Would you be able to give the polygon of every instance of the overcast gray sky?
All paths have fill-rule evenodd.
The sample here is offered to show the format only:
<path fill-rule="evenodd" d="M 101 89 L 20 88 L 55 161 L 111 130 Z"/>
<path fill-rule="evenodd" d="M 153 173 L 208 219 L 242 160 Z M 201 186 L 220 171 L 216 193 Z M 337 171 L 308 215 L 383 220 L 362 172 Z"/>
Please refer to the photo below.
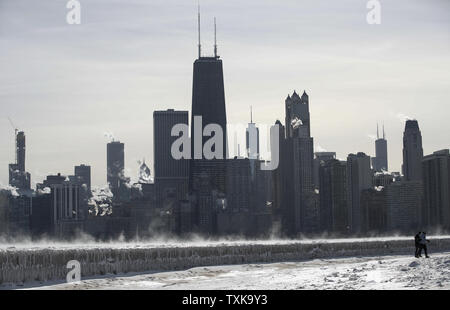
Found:
<path fill-rule="evenodd" d="M 374 155 L 374 142 L 370 136 L 375 135 L 377 122 L 385 124 L 388 141 L 390 170 L 399 171 L 401 166 L 402 134 L 404 126 L 403 115 L 418 119 L 422 131 L 425 154 L 450 146 L 450 0 L 381 0 L 382 10 L 381 25 L 370 25 L 366 23 L 367 0 L 314 1 L 286 0 L 202 0 L 203 49 L 208 53 L 213 53 L 213 16 L 218 18 L 219 53 L 224 62 L 228 123 L 248 123 L 250 104 L 254 108 L 254 122 L 272 124 L 279 118 L 284 123 L 284 100 L 290 92 L 306 90 L 310 96 L 311 124 L 316 148 L 337 152 L 339 158 L 346 158 L 348 153 L 361 151 Z M 170 108 L 190 110 L 192 85 L 192 64 L 196 57 L 196 0 L 81 0 L 81 25 L 66 24 L 66 0 L 0 0 L 0 183 L 8 183 L 7 164 L 14 161 L 14 134 L 6 116 L 11 117 L 18 127 L 27 133 L 27 169 L 32 175 L 32 183 L 40 182 L 48 173 L 72 174 L 74 165 L 84 163 L 92 166 L 93 185 L 106 184 L 106 132 L 113 133 L 115 137 L 125 143 L 127 175 L 133 178 L 137 176 L 138 160 L 144 158 L 153 165 L 152 132 L 152 111 Z"/>

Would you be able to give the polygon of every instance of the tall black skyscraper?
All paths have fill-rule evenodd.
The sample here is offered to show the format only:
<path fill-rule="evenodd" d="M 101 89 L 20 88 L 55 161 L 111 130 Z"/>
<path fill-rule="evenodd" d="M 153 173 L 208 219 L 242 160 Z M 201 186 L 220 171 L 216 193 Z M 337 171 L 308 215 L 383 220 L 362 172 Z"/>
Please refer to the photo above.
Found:
<path fill-rule="evenodd" d="M 166 111 L 155 111 L 153 115 L 154 137 L 153 141 L 154 147 L 155 182 L 157 189 L 157 200 L 160 202 L 169 195 L 174 195 L 180 200 L 185 199 L 188 189 L 189 167 L 188 159 L 174 159 L 171 153 L 171 149 L 173 142 L 179 137 L 172 137 L 171 132 L 173 127 L 178 124 L 183 124 L 188 125 L 188 111 L 177 111 L 170 109 Z"/>
<path fill-rule="evenodd" d="M 379 133 L 378 129 L 378 125 L 377 127 L 377 140 L 375 141 L 376 155 L 376 156 L 373 160 L 373 167 L 375 171 L 388 171 L 388 162 L 387 143 L 387 139 L 386 141 L 385 136 L 384 125 L 383 128 L 383 135 L 381 139 Z"/>
<path fill-rule="evenodd" d="M 407 181 L 422 181 L 422 161 L 423 157 L 422 138 L 421 134 L 417 120 L 408 120 L 406 122 L 404 134 L 403 139 L 403 162 L 402 171 Z"/>
<path fill-rule="evenodd" d="M 192 146 L 191 150 L 192 156 L 190 167 L 189 186 L 190 190 L 196 197 L 196 204 L 194 212 L 197 226 L 202 233 L 209 234 L 214 233 L 217 227 L 216 218 L 217 201 L 223 198 L 226 191 L 227 124 L 222 61 L 217 53 L 217 43 L 214 47 L 214 57 L 203 57 L 201 52 L 200 29 L 200 11 L 198 17 L 198 33 L 199 37 L 198 48 L 198 59 L 194 62 L 193 77 L 192 112 L 191 132 Z M 205 127 L 212 124 L 220 126 L 223 137 L 216 143 L 222 144 L 211 149 L 219 158 L 207 159 L 203 151 L 204 144 L 212 137 L 203 137 Z M 217 147 L 222 147 L 223 151 L 218 153 Z M 220 133 L 216 132 L 210 134 L 215 137 Z M 201 116 L 201 124 L 198 123 Z"/>
<path fill-rule="evenodd" d="M 30 189 L 30 174 L 26 172 L 25 167 L 25 154 L 26 144 L 25 135 L 23 131 L 17 132 L 16 130 L 15 153 L 16 162 L 9 165 L 9 181 L 10 185 L 19 188 L 17 189 L 22 189 L 26 190 Z"/>
<path fill-rule="evenodd" d="M 301 232 L 309 233 L 317 229 L 319 224 L 318 203 L 314 200 L 313 181 L 313 139 L 310 134 L 310 125 L 309 98 L 305 91 L 301 97 L 295 92 L 292 96 L 288 96 L 285 102 L 286 114 L 286 139 L 282 149 L 283 156 L 281 165 L 283 173 L 283 184 L 285 198 L 283 207 L 282 224 L 284 232 L 289 235 L 295 235 Z"/>
<path fill-rule="evenodd" d="M 294 137 L 311 138 L 310 127 L 309 97 L 305 91 L 301 97 L 294 91 L 293 95 L 288 97 L 285 102 L 285 107 L 286 115 L 285 113 L 286 123 L 286 137 L 290 138 Z"/>
<path fill-rule="evenodd" d="M 124 174 L 124 144 L 118 141 L 114 141 L 107 144 L 107 181 L 113 194 L 117 196 L 120 187 L 125 179 Z"/>
<path fill-rule="evenodd" d="M 225 168 L 227 132 L 227 121 L 225 103 L 224 85 L 222 60 L 217 54 L 217 44 L 215 47 L 215 54 L 211 57 L 204 57 L 201 55 L 200 32 L 200 14 L 199 16 L 199 58 L 194 62 L 193 75 L 192 115 L 191 129 L 192 147 L 193 156 L 191 161 L 190 180 L 190 188 L 195 191 L 199 189 L 199 184 L 209 183 L 212 189 L 216 189 L 220 192 L 225 193 L 225 183 L 226 173 Z M 202 159 L 196 159 L 194 155 L 195 149 L 196 139 L 200 139 L 201 143 L 197 140 L 197 145 L 201 145 L 202 150 L 205 143 L 210 137 L 203 137 L 203 129 L 210 124 L 217 124 L 222 128 L 223 136 L 223 159 L 206 160 L 202 151 Z M 194 119 L 199 116 L 202 116 L 202 121 L 201 130 L 196 136 Z M 198 181 L 203 173 L 202 182 Z"/>
<path fill-rule="evenodd" d="M 20 131 L 16 136 L 16 143 L 17 161 L 18 169 L 21 171 L 25 171 L 25 135 L 23 131 Z"/>
<path fill-rule="evenodd" d="M 361 205 L 361 194 L 363 190 L 371 189 L 372 185 L 372 173 L 370 163 L 370 156 L 368 156 L 364 153 L 360 152 L 356 154 L 349 154 L 347 160 L 347 201 L 349 206 L 350 216 L 350 231 L 353 233 L 359 233 L 363 232 L 367 226 L 367 210 L 363 209 Z"/>

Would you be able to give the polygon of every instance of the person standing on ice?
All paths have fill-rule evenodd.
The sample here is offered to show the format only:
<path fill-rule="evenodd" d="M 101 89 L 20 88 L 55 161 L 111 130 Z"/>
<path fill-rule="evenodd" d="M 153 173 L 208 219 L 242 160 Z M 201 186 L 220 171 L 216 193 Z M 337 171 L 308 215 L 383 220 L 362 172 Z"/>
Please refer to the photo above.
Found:
<path fill-rule="evenodd" d="M 421 232 L 418 232 L 415 236 L 415 257 L 418 258 L 422 256 L 419 254 L 420 248 L 420 238 Z"/>
<path fill-rule="evenodd" d="M 429 258 L 427 250 L 427 243 L 430 242 L 430 241 L 426 239 L 426 232 L 422 232 L 420 235 L 420 242 L 419 240 L 420 245 L 419 256 L 421 256 L 422 248 L 425 252 L 425 257 L 428 258 Z"/>

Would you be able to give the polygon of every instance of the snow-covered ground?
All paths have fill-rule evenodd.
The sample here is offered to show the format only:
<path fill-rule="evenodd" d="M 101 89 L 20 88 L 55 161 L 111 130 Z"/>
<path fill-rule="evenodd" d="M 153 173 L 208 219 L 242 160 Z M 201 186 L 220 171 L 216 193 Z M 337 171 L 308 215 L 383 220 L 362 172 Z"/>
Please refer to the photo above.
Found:
<path fill-rule="evenodd" d="M 291 262 L 267 264 L 257 264 L 203 267 L 194 268 L 183 271 L 166 272 L 101 278 L 84 280 L 78 283 L 64 284 L 37 287 L 33 289 L 55 289 L 59 290 L 82 289 L 139 289 L 150 290 L 171 289 L 184 290 L 205 289 L 232 290 L 241 289 L 246 290 L 291 289 L 295 290 L 304 289 L 450 289 L 450 252 L 444 253 L 432 253 L 430 259 L 423 258 L 417 259 L 411 256 L 393 256 L 321 259 L 299 262 Z"/>

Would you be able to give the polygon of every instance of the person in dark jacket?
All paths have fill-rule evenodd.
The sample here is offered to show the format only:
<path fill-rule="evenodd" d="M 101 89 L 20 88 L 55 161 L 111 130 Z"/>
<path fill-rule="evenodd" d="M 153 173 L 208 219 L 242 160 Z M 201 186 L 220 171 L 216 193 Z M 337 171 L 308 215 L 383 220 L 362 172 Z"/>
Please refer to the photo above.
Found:
<path fill-rule="evenodd" d="M 418 232 L 415 236 L 415 257 L 418 258 L 422 256 L 419 254 L 420 248 L 420 236 L 421 232 Z"/>
<path fill-rule="evenodd" d="M 425 253 L 425 257 L 428 258 L 429 258 L 427 250 L 427 243 L 431 242 L 430 241 L 426 239 L 426 232 L 422 232 L 419 236 L 420 238 L 419 243 L 420 247 L 419 248 L 419 258 L 421 255 L 422 249 L 423 249 Z"/>

